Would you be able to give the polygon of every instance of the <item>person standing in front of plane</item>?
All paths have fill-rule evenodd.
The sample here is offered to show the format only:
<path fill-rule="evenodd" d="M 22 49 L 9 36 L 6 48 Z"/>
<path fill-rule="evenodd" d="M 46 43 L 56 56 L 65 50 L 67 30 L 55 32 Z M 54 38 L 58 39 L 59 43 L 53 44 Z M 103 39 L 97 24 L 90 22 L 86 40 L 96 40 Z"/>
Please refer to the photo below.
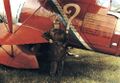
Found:
<path fill-rule="evenodd" d="M 50 76 L 55 77 L 53 76 L 57 75 L 61 76 L 62 74 L 64 63 L 64 59 L 66 55 L 66 44 L 67 40 L 65 31 L 60 28 L 60 25 L 59 20 L 57 20 L 54 22 L 54 26 L 53 27 L 49 32 L 45 33 L 45 34 L 46 39 L 48 39 L 50 43 L 50 48 L 49 52 L 50 60 Z"/>

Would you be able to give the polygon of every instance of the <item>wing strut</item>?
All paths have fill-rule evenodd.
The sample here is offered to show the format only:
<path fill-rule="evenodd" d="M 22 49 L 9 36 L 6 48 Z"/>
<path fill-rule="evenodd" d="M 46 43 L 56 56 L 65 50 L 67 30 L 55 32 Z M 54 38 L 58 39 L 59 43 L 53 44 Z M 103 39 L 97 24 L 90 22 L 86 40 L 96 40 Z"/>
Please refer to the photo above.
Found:
<path fill-rule="evenodd" d="M 10 3 L 10 0 L 2 0 L 4 1 L 4 5 L 7 18 L 8 26 L 10 34 L 11 33 L 13 33 L 12 18 L 12 15 Z M 14 48 L 12 44 L 11 47 L 11 52 L 10 56 L 13 57 L 14 57 L 13 53 L 14 55 L 14 49 L 12 48 Z"/>
<path fill-rule="evenodd" d="M 12 30 L 13 26 L 12 25 L 12 15 L 10 3 L 10 0 L 2 0 L 4 1 L 4 5 L 6 13 L 8 24 L 9 32 L 12 33 L 13 31 Z"/>

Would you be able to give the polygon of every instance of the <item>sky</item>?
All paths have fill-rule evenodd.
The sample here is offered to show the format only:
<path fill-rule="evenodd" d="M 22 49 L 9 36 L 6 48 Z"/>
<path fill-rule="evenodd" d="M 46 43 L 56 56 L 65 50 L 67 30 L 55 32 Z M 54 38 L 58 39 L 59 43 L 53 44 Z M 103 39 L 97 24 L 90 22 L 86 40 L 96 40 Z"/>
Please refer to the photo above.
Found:
<path fill-rule="evenodd" d="M 111 10 L 116 11 L 120 11 L 120 0 L 112 0 L 112 5 Z"/>

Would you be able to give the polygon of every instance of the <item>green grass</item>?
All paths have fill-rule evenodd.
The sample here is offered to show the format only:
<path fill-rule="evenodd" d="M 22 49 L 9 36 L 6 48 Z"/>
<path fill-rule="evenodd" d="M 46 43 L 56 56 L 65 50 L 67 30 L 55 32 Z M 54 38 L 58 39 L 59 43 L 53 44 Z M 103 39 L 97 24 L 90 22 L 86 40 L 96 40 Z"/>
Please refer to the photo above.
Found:
<path fill-rule="evenodd" d="M 77 49 L 73 49 L 69 51 L 71 52 L 76 55 L 76 54 L 80 56 L 76 58 L 77 57 L 70 56 L 72 57 L 67 57 L 66 62 L 65 60 L 65 65 L 63 75 L 61 78 L 54 78 L 54 80 L 51 80 L 48 73 L 49 69 L 48 65 L 47 65 L 43 68 L 36 70 L 23 70 L 11 68 L 6 67 L 1 65 L 0 68 L 0 83 L 49 83 L 47 82 L 52 81 L 51 83 L 85 83 L 120 83 L 120 58 L 118 57 L 113 56 L 99 53 Z"/>

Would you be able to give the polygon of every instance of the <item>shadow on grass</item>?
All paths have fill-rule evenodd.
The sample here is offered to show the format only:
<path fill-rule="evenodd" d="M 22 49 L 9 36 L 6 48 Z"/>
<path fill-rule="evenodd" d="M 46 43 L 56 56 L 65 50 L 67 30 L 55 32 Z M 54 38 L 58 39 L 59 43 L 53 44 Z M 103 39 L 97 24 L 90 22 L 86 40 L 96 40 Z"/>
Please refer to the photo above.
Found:
<path fill-rule="evenodd" d="M 84 56 L 79 58 L 67 57 L 67 59 L 64 66 L 63 77 L 72 77 L 76 78 L 78 77 L 83 78 L 83 77 L 87 78 L 86 77 L 93 80 L 97 80 L 101 82 L 103 82 L 104 77 L 101 77 L 103 75 L 99 74 L 103 71 L 105 71 L 109 69 L 111 72 L 116 70 L 119 67 L 114 65 L 109 64 L 105 64 L 107 63 L 101 60 L 96 61 L 94 60 L 99 59 L 99 57 L 89 56 Z M 42 80 L 46 80 L 51 81 L 51 78 L 49 76 L 49 63 L 41 62 L 41 64 L 42 64 L 40 69 L 30 70 L 16 69 L 3 66 L 0 67 L 0 83 L 12 83 L 8 81 L 15 79 L 16 77 L 17 81 L 13 81 L 13 82 L 14 83 L 16 82 L 23 83 L 29 82 L 32 83 L 31 81 L 35 79 L 41 80 L 42 82 Z M 61 81 L 61 78 L 57 77 L 59 78 L 55 77 L 57 78 L 52 80 L 54 81 L 48 83 L 59 83 Z M 101 75 L 101 76 L 97 76 L 97 74 L 100 75 Z M 26 80 L 27 78 L 28 80 L 28 81 Z M 38 82 L 39 82 L 39 81 L 35 81 Z M 58 81 L 59 79 L 59 82 Z"/>

